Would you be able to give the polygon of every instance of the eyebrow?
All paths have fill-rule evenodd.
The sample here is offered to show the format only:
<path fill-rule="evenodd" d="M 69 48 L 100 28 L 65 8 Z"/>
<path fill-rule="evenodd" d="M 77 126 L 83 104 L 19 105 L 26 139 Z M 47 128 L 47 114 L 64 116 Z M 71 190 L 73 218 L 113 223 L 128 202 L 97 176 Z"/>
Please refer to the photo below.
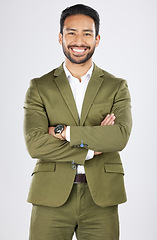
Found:
<path fill-rule="evenodd" d="M 67 31 L 76 31 L 76 29 L 70 28 L 66 28 Z"/>
<path fill-rule="evenodd" d="M 92 32 L 94 31 L 90 29 L 86 29 L 82 31 L 86 32 L 89 31 L 87 32 Z"/>
<path fill-rule="evenodd" d="M 76 33 L 77 30 L 73 28 L 66 28 L 66 31 L 75 31 Z M 92 32 L 93 34 L 93 30 L 91 29 L 84 29 L 83 32 Z"/>

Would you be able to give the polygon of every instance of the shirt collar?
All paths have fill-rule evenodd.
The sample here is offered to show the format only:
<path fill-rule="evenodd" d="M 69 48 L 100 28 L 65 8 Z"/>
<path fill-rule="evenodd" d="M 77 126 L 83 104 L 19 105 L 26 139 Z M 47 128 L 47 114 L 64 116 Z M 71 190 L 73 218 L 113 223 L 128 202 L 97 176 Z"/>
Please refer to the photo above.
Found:
<path fill-rule="evenodd" d="M 86 79 L 86 77 L 92 78 L 91 77 L 93 71 L 94 65 L 92 61 L 92 65 L 88 71 L 85 75 L 81 77 L 82 80 Z M 63 68 L 65 72 L 67 78 L 69 79 L 69 77 L 72 78 L 74 78 L 68 69 L 65 64 L 65 61 L 63 64 Z"/>

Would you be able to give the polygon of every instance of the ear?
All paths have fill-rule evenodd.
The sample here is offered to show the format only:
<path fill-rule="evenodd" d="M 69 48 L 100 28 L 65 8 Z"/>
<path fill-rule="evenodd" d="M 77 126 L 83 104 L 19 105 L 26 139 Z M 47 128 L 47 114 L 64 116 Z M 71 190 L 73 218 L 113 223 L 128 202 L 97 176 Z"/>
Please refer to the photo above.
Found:
<path fill-rule="evenodd" d="M 63 37 L 61 33 L 59 33 L 59 44 L 62 45 L 63 39 Z"/>
<path fill-rule="evenodd" d="M 96 48 L 99 44 L 100 40 L 100 35 L 97 35 L 96 40 Z"/>

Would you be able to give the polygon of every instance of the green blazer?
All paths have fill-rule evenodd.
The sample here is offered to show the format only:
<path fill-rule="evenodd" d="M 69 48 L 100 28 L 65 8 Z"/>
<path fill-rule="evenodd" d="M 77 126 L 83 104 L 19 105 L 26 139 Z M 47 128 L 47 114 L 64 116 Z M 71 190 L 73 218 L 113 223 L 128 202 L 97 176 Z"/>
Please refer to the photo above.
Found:
<path fill-rule="evenodd" d="M 119 204 L 126 201 L 126 196 L 123 178 L 124 172 L 119 153 L 127 144 L 131 130 L 132 122 L 131 114 L 130 97 L 126 81 L 122 79 L 117 78 L 94 65 L 94 70 L 86 91 L 80 121 L 78 115 L 77 110 L 71 89 L 67 78 L 63 69 L 63 65 L 42 77 L 31 80 L 30 86 L 27 92 L 24 107 L 25 112 L 24 123 L 24 134 L 27 148 L 31 157 L 38 160 L 32 174 L 32 180 L 27 201 L 36 204 L 56 207 L 63 205 L 67 200 L 72 188 L 76 172 L 72 163 L 84 165 L 88 184 L 94 202 L 98 205 L 104 207 Z M 48 127 L 57 125 L 62 124 L 71 126 L 70 135 L 70 142 L 59 140 L 48 134 Z M 105 118 L 107 114 L 112 112 L 116 115 L 115 125 L 111 126 L 100 126 L 101 121 Z M 88 149 L 104 153 L 93 157 L 93 159 L 85 161 Z M 80 147 L 81 143 L 85 144 L 85 147 Z"/>

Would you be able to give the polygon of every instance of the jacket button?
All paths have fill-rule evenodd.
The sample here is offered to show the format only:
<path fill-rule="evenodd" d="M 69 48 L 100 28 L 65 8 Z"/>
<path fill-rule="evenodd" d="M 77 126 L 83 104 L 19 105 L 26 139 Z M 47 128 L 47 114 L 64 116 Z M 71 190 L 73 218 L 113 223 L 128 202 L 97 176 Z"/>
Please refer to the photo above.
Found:
<path fill-rule="evenodd" d="M 77 167 L 74 163 L 72 166 L 73 171 L 74 170 L 78 169 L 77 168 Z"/>

